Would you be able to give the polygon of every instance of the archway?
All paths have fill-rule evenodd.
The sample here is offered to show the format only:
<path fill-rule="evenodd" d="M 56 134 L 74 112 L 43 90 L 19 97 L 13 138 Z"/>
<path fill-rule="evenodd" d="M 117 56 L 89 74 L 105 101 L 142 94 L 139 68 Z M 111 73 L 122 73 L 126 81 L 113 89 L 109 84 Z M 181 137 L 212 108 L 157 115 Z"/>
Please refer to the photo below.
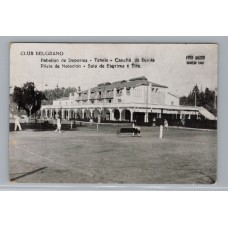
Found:
<path fill-rule="evenodd" d="M 103 120 L 110 120 L 110 111 L 106 108 L 104 108 L 101 112 L 101 116 Z"/>
<path fill-rule="evenodd" d="M 68 115 L 68 112 L 65 108 L 63 112 L 64 114 L 64 119 L 67 119 Z"/>
<path fill-rule="evenodd" d="M 94 118 L 98 118 L 98 117 L 100 113 L 100 112 L 96 107 L 93 111 L 93 116 Z"/>
<path fill-rule="evenodd" d="M 131 120 L 131 114 L 130 110 L 126 109 L 124 109 L 123 111 L 122 109 L 121 116 L 121 120 L 126 120 L 130 122 Z"/>
<path fill-rule="evenodd" d="M 42 117 L 45 117 L 46 112 L 44 108 L 42 111 Z"/>
<path fill-rule="evenodd" d="M 118 109 L 114 109 L 112 112 L 114 113 L 114 118 L 115 120 L 119 120 L 120 118 L 120 111 Z"/>
<path fill-rule="evenodd" d="M 47 118 L 50 118 L 50 110 L 48 108 L 47 113 Z"/>
<path fill-rule="evenodd" d="M 144 123 L 144 119 L 145 113 L 141 112 L 134 112 L 133 115 L 133 119 L 137 124 Z"/>
<path fill-rule="evenodd" d="M 57 109 L 53 110 L 53 115 L 56 120 L 59 116 L 60 117 Z"/>
<path fill-rule="evenodd" d="M 91 118 L 91 111 L 88 109 L 84 111 L 84 118 L 88 119 Z"/>
<path fill-rule="evenodd" d="M 78 119 L 82 119 L 82 110 L 81 109 L 77 109 L 76 114 L 76 118 Z"/>
<path fill-rule="evenodd" d="M 70 112 L 70 119 L 75 119 L 75 113 L 73 109 L 71 109 Z"/>

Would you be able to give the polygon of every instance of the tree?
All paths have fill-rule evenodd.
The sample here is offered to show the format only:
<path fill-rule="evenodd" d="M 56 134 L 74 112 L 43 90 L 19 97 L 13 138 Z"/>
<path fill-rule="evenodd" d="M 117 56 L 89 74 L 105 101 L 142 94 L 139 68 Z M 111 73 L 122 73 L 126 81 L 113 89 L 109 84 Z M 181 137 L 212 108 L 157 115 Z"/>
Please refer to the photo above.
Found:
<path fill-rule="evenodd" d="M 61 87 L 57 87 L 54 89 L 50 89 L 44 90 L 44 94 L 47 98 L 47 101 L 43 101 L 42 104 L 45 105 L 52 104 L 54 99 L 55 100 L 63 97 L 69 97 L 70 93 L 78 92 L 76 91 L 78 90 L 74 87 L 70 87 L 66 88 L 63 87 L 59 88 Z"/>
<path fill-rule="evenodd" d="M 25 110 L 28 116 L 30 116 L 35 113 L 41 108 L 41 104 L 42 100 L 46 100 L 47 99 L 45 95 L 40 91 L 37 90 L 35 86 L 34 82 L 27 82 L 21 87 L 14 86 L 13 99 L 13 101 L 16 105 L 18 110 Z"/>
<path fill-rule="evenodd" d="M 201 106 L 208 110 L 210 112 L 216 115 L 217 112 L 216 107 L 216 93 L 208 88 L 205 89 L 205 91 L 200 91 L 197 85 L 195 85 L 192 90 L 189 94 L 188 96 L 184 96 L 180 98 L 180 103 L 181 105 L 185 105 L 194 106 L 196 102 L 196 106 Z"/>

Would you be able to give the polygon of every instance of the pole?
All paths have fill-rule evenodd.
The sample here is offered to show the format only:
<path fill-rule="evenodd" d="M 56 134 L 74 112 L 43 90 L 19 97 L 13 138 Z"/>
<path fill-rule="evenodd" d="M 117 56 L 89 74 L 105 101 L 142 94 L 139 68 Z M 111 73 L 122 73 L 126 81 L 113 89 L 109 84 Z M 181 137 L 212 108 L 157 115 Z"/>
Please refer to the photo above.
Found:
<path fill-rule="evenodd" d="M 164 126 L 160 125 L 160 131 L 159 138 L 162 139 L 163 135 L 163 127 Z"/>
<path fill-rule="evenodd" d="M 195 108 L 196 106 L 196 89 L 195 91 Z"/>
<path fill-rule="evenodd" d="M 195 108 L 196 106 L 197 99 L 196 96 L 196 88 L 198 88 L 197 85 L 197 83 L 194 90 L 195 94 Z"/>

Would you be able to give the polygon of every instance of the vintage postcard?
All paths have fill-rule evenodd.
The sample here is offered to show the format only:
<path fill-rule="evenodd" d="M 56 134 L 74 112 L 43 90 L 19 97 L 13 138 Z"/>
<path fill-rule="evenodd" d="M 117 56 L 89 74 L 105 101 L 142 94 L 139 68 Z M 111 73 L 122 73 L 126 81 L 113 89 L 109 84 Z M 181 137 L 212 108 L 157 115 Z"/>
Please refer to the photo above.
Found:
<path fill-rule="evenodd" d="M 175 44 L 99 43 L 11 43 L 10 48 L 10 76 L 9 157 L 9 178 L 12 183 L 60 183 L 101 184 L 212 184 L 216 183 L 217 169 L 217 82 L 218 44 Z"/>

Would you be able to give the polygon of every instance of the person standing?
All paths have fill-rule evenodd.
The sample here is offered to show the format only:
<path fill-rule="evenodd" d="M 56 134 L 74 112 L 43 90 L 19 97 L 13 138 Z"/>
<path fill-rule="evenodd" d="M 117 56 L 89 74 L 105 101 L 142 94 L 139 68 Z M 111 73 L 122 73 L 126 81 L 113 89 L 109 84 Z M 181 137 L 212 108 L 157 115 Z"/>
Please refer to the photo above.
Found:
<path fill-rule="evenodd" d="M 135 136 L 135 124 L 134 120 L 132 125 L 133 131 L 133 136 Z"/>
<path fill-rule="evenodd" d="M 61 132 L 61 121 L 59 117 L 57 117 L 57 130 L 56 128 L 55 132 L 59 131 L 60 134 Z"/>
<path fill-rule="evenodd" d="M 182 117 L 181 121 L 183 128 L 185 125 L 185 119 L 183 118 Z"/>
<path fill-rule="evenodd" d="M 22 130 L 20 123 L 20 117 L 17 115 L 14 116 L 15 122 L 15 129 L 14 129 L 16 132 L 17 128 L 18 127 L 21 132 Z"/>
<path fill-rule="evenodd" d="M 164 131 L 168 131 L 168 122 L 165 118 L 164 123 Z"/>
<path fill-rule="evenodd" d="M 156 127 L 156 120 L 155 116 L 152 120 L 152 126 L 155 127 Z"/>

